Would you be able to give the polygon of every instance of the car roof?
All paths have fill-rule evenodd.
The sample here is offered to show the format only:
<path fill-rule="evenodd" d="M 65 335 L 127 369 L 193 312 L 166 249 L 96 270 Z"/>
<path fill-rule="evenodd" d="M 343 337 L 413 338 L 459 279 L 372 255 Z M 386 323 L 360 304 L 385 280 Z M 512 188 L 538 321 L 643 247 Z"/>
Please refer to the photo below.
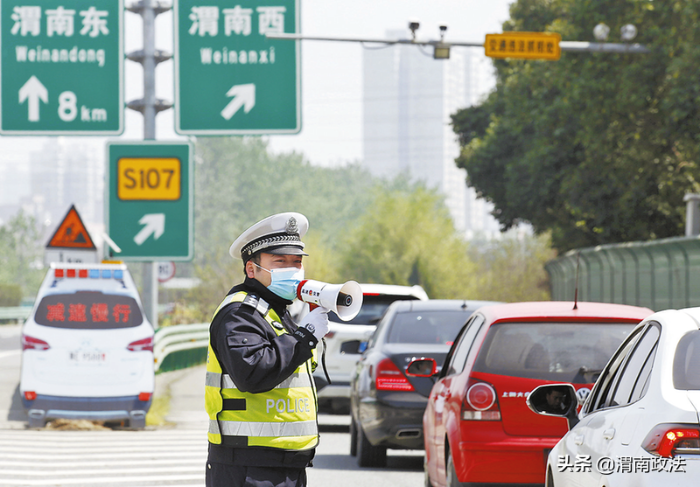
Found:
<path fill-rule="evenodd" d="M 394 295 L 399 296 L 412 296 L 422 300 L 427 300 L 428 297 L 424 289 L 418 285 L 410 286 L 396 285 L 365 283 L 361 283 L 360 286 L 364 294 Z"/>
<path fill-rule="evenodd" d="M 483 307 L 479 310 L 489 322 L 502 321 L 534 321 L 538 320 L 553 321 L 560 319 L 568 321 L 605 321 L 609 320 L 638 322 L 654 313 L 651 309 L 627 305 L 590 302 L 578 302 L 575 310 L 573 301 L 547 301 L 543 302 L 525 302 L 501 304 Z"/>
<path fill-rule="evenodd" d="M 397 312 L 420 311 L 463 310 L 472 312 L 482 306 L 498 304 L 498 302 L 492 301 L 464 300 L 446 300 L 434 299 L 421 301 L 416 300 L 408 301 L 395 301 L 392 305 Z"/>
<path fill-rule="evenodd" d="M 670 310 L 672 311 L 676 311 L 680 312 L 685 313 L 690 316 L 699 323 L 700 323 L 700 307 L 692 307 L 688 308 L 683 308 L 676 310 Z M 663 312 L 658 312 L 661 313 Z"/>

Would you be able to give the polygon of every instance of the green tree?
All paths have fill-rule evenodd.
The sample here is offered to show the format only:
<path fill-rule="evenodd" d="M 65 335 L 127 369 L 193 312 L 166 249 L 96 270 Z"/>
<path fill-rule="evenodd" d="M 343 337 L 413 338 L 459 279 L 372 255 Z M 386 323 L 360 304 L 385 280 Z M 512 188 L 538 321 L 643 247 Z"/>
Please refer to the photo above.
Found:
<path fill-rule="evenodd" d="M 522 221 L 529 221 L 538 233 L 550 231 L 554 247 L 562 251 L 575 247 L 683 235 L 684 214 L 683 194 L 700 190 L 698 167 L 700 123 L 700 45 L 697 24 L 700 17 L 700 0 L 657 2 L 641 2 L 625 0 L 519 0 L 511 6 L 510 17 L 503 30 L 559 32 L 564 40 L 592 41 L 592 28 L 602 20 L 611 27 L 610 41 L 618 42 L 619 27 L 632 22 L 639 30 L 637 41 L 651 48 L 651 54 L 566 53 L 556 62 L 512 60 L 496 60 L 497 87 L 481 105 L 462 110 L 453 115 L 453 125 L 463 147 L 457 164 L 468 171 L 470 185 L 495 205 L 495 216 L 506 229 Z"/>
<path fill-rule="evenodd" d="M 467 257 L 467 244 L 456 232 L 442 198 L 437 193 L 419 185 L 409 185 L 403 181 L 398 181 L 393 188 L 377 188 L 369 208 L 359 219 L 356 227 L 347 236 L 342 254 L 342 275 L 360 282 L 405 285 L 421 285 L 431 298 L 455 299 L 472 297 L 476 291 L 475 266 Z"/>
<path fill-rule="evenodd" d="M 477 288 L 473 299 L 491 300 L 509 302 L 536 301 L 546 301 L 551 299 L 548 275 L 544 268 L 544 264 L 555 257 L 556 253 L 551 247 L 551 239 L 548 233 L 537 236 L 510 231 L 503 234 L 502 238 L 472 243 L 469 248 L 469 257 L 478 265 L 475 274 L 477 281 Z"/>
<path fill-rule="evenodd" d="M 21 211 L 8 222 L 0 228 L 0 284 L 13 285 L 19 288 L 22 297 L 28 297 L 36 294 L 45 273 L 43 269 L 42 258 L 43 251 L 41 240 L 41 231 L 34 218 L 26 215 Z M 10 287 L 5 287 L 8 293 L 16 293 L 17 291 L 10 291 Z"/>

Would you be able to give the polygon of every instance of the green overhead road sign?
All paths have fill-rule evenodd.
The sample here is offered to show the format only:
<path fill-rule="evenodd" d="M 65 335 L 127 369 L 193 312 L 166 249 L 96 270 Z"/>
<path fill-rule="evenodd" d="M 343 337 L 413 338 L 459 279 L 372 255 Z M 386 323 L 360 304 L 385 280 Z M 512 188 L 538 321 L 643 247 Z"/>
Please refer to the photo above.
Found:
<path fill-rule="evenodd" d="M 19 135 L 115 135 L 123 132 L 123 0 L 0 0 L 0 133 Z"/>
<path fill-rule="evenodd" d="M 122 251 L 110 250 L 110 256 L 121 260 L 142 261 L 171 260 L 187 261 L 193 258 L 193 194 L 192 145 L 188 143 L 164 143 L 152 141 L 126 143 L 112 142 L 107 144 L 106 214 L 105 223 L 108 235 Z"/>
<path fill-rule="evenodd" d="M 300 25 L 299 0 L 272 0 L 263 4 L 258 0 L 242 0 L 232 3 L 226 0 L 174 0 L 175 50 L 175 125 L 177 133 L 197 135 L 227 135 L 297 133 L 301 129 L 300 94 L 300 50 L 298 41 L 267 39 L 266 33 L 297 33 Z"/>

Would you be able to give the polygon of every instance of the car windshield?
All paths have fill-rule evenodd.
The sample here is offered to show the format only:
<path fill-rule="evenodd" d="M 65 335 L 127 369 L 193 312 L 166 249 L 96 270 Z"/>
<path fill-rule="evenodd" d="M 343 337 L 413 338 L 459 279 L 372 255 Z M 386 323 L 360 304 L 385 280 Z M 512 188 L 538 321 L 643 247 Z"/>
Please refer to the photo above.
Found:
<path fill-rule="evenodd" d="M 593 383 L 617 348 L 634 327 L 634 324 L 612 323 L 574 323 L 549 322 L 545 323 L 509 323 L 492 325 L 480 350 L 474 366 L 475 371 L 509 376 L 575 383 Z"/>
<path fill-rule="evenodd" d="M 369 295 L 365 294 L 363 297 L 363 303 L 358 315 L 351 320 L 347 321 L 341 321 L 334 312 L 329 312 L 328 316 L 330 321 L 347 324 L 359 324 L 363 325 L 370 324 L 375 324 L 383 315 L 388 306 L 395 301 L 402 300 L 416 300 L 417 298 L 413 296 L 399 295 Z"/>
<path fill-rule="evenodd" d="M 57 328 L 80 329 L 93 329 L 98 330 L 136 327 L 143 322 L 142 314 L 135 299 L 128 296 L 109 294 L 105 294 L 99 291 L 80 291 L 75 293 L 65 294 L 57 294 L 46 296 L 42 299 L 36 311 L 35 320 L 37 324 Z"/>
<path fill-rule="evenodd" d="M 397 313 L 392 323 L 387 336 L 387 343 L 432 344 L 452 344 L 459 331 L 471 314 L 464 311 L 434 311 L 420 311 Z"/>

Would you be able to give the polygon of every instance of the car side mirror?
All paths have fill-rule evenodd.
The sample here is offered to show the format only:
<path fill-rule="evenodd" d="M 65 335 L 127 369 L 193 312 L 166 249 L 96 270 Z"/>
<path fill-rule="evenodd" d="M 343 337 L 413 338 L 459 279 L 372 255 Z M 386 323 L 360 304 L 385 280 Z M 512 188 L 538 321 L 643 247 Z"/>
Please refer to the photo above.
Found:
<path fill-rule="evenodd" d="M 410 362 L 406 370 L 406 374 L 410 376 L 417 377 L 432 377 L 438 373 L 436 360 L 432 358 L 421 358 L 419 359 L 415 359 Z"/>
<path fill-rule="evenodd" d="M 573 428 L 579 421 L 577 412 L 578 406 L 578 399 L 575 388 L 570 384 L 549 384 L 536 387 L 528 396 L 526 402 L 529 408 L 534 412 L 538 414 L 548 416 L 563 417 L 567 419 L 569 424 L 569 429 Z"/>

